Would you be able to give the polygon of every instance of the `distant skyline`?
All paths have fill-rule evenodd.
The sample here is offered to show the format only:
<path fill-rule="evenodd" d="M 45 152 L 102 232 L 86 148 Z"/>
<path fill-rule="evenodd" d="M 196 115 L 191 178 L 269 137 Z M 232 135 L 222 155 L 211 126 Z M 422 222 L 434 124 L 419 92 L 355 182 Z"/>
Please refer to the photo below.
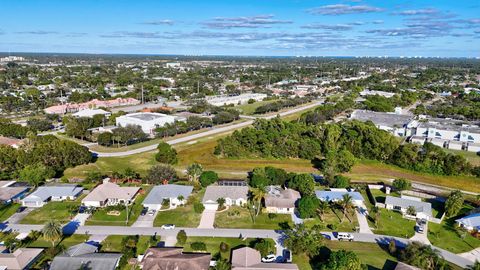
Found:
<path fill-rule="evenodd" d="M 143 54 L 218 55 L 287 56 L 375 56 L 480 57 L 480 2 L 468 0 L 361 0 L 313 1 L 291 0 L 254 0 L 232 1 L 227 0 L 165 1 L 143 0 L 130 1 L 114 0 L 1 0 L 2 14 L 0 21 L 0 51 L 29 52 Z"/>

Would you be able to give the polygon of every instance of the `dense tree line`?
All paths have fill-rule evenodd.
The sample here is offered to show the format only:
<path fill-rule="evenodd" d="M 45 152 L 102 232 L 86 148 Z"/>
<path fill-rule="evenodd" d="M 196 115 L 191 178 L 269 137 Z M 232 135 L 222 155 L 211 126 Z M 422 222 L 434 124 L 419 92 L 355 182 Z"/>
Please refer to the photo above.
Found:
<path fill-rule="evenodd" d="M 452 97 L 446 100 L 447 101 L 437 102 L 427 108 L 423 105 L 419 105 L 415 110 L 415 114 L 425 114 L 430 115 L 434 117 L 448 117 L 458 119 L 464 119 L 474 121 L 480 120 L 480 94 L 472 91 L 470 94 L 462 94 L 456 97 Z"/>
<path fill-rule="evenodd" d="M 118 127 L 112 130 L 112 132 L 105 132 L 98 135 L 97 140 L 98 144 L 106 146 L 116 145 L 120 148 L 120 145 L 127 145 L 144 141 L 148 139 L 147 133 L 146 135 L 140 126 L 136 125 L 128 125 L 124 127 Z"/>
<path fill-rule="evenodd" d="M 26 137 L 28 132 L 32 130 L 31 129 L 27 127 L 22 126 L 18 124 L 12 123 L 11 120 L 7 119 L 0 118 L 0 134 L 1 136 L 10 137 L 21 139 L 25 138 Z"/>
<path fill-rule="evenodd" d="M 21 148 L 17 149 L 7 146 L 0 146 L 0 164 L 3 164 L 0 168 L 0 179 L 7 179 L 19 176 L 18 172 L 28 166 L 36 166 L 40 164 L 49 170 L 52 170 L 57 175 L 61 174 L 66 168 L 88 163 L 92 160 L 91 154 L 86 147 L 79 145 L 72 141 L 59 139 L 51 135 L 40 136 L 29 139 Z"/>
<path fill-rule="evenodd" d="M 254 113 L 257 114 L 263 114 L 271 112 L 276 112 L 281 110 L 285 108 L 294 107 L 311 101 L 312 99 L 309 97 L 305 97 L 301 98 L 299 97 L 295 97 L 297 98 L 281 100 L 265 104 L 260 106 L 255 109 Z"/>
<path fill-rule="evenodd" d="M 355 121 L 318 125 L 308 125 L 297 122 L 287 122 L 277 118 L 270 120 L 257 119 L 253 126 L 236 131 L 231 136 L 219 140 L 215 150 L 215 154 L 227 157 L 243 157 L 298 158 L 313 160 L 315 165 L 322 169 L 327 176 L 332 177 L 338 173 L 348 171 L 354 164 L 354 158 L 375 160 L 418 171 L 448 175 L 470 174 L 475 171 L 465 158 L 459 155 L 444 152 L 442 148 L 427 143 L 422 146 L 408 143 L 402 144 L 391 134 L 377 128 L 371 123 L 366 123 Z"/>
<path fill-rule="evenodd" d="M 66 117 L 62 120 L 65 124 L 65 131 L 68 136 L 74 137 L 82 139 L 89 137 L 90 133 L 89 129 L 102 126 L 106 121 L 103 115 L 99 114 L 100 115 L 94 115 L 92 118 L 88 117 Z"/>
<path fill-rule="evenodd" d="M 328 120 L 333 120 L 335 116 L 336 116 L 345 111 L 351 109 L 355 106 L 354 97 L 356 95 L 350 95 L 345 97 L 341 100 L 334 103 L 327 103 L 323 105 L 318 107 L 313 111 L 305 113 L 300 118 L 302 122 L 309 124 L 315 124 L 322 123 Z"/>

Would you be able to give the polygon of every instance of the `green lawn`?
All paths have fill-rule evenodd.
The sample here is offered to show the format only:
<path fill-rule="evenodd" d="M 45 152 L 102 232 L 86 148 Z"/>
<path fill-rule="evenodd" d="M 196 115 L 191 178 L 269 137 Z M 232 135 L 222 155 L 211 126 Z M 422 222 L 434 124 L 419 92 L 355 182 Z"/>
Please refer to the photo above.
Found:
<path fill-rule="evenodd" d="M 79 200 L 74 201 L 52 202 L 49 202 L 41 208 L 38 208 L 29 213 L 29 214 L 19 222 L 22 224 L 43 224 L 52 219 L 62 223 L 68 223 L 75 215 L 78 208 L 81 204 Z"/>
<path fill-rule="evenodd" d="M 424 201 L 431 203 L 432 209 L 432 214 L 434 218 L 436 218 L 440 219 L 442 216 L 445 210 L 444 205 L 444 203 L 434 199 L 429 199 Z"/>
<path fill-rule="evenodd" d="M 73 234 L 75 235 L 65 236 L 59 243 L 57 242 L 56 244 L 64 246 L 66 248 L 68 248 L 74 245 L 82 243 L 87 241 L 89 237 L 89 236 L 81 234 Z M 28 243 L 28 247 L 35 248 L 47 248 L 51 247 L 51 243 L 50 241 L 46 241 L 43 237 L 39 237 L 37 240 L 29 244 Z"/>
<path fill-rule="evenodd" d="M 189 252 L 195 251 L 190 248 L 190 244 L 193 242 L 202 242 L 206 244 L 207 252 L 211 253 L 212 257 L 216 258 L 221 257 L 225 259 L 230 259 L 231 251 L 233 249 L 246 246 L 252 246 L 256 239 L 252 239 L 248 238 L 245 240 L 237 238 L 212 237 L 188 237 L 187 242 L 183 245 L 184 251 Z M 226 252 L 221 252 L 219 247 L 221 242 L 224 242 L 228 244 L 229 248 Z M 271 241 L 273 246 L 275 245 L 272 239 L 267 239 L 267 241 Z"/>
<path fill-rule="evenodd" d="M 343 231 L 350 232 L 355 231 L 358 226 L 358 221 L 354 211 L 346 215 L 342 222 L 343 215 L 343 211 L 336 209 L 334 213 L 331 209 L 323 215 L 323 223 L 318 217 L 311 219 L 306 219 L 304 222 L 306 226 L 313 226 L 319 224 L 323 225 L 325 231 Z M 334 225 L 334 229 L 330 229 L 328 225 Z"/>
<path fill-rule="evenodd" d="M 403 218 L 401 213 L 392 210 L 388 210 L 381 207 L 380 212 L 379 219 L 377 223 L 378 228 L 375 229 L 375 225 L 369 220 L 370 227 L 373 228 L 375 233 L 378 234 L 394 236 L 406 238 L 409 238 L 413 236 L 415 232 L 414 229 L 415 225 L 415 221 Z"/>
<path fill-rule="evenodd" d="M 260 229 L 280 229 L 279 224 L 283 223 L 287 223 L 292 225 L 291 215 L 287 214 L 275 214 L 275 217 L 271 219 L 269 218 L 267 213 L 262 213 L 257 216 L 255 224 L 252 221 L 249 213 L 246 208 L 236 206 L 232 206 L 227 210 L 216 214 L 214 226 L 220 228 L 237 228 Z"/>
<path fill-rule="evenodd" d="M 200 222 L 201 214 L 195 213 L 192 205 L 185 205 L 184 207 L 180 206 L 174 209 L 165 211 L 159 211 L 154 221 L 154 226 L 156 227 L 160 226 L 164 224 L 173 224 L 179 227 L 198 227 Z"/>
<path fill-rule="evenodd" d="M 258 101 L 254 103 L 250 104 L 244 104 L 235 106 L 234 108 L 240 110 L 242 115 L 243 114 L 246 115 L 250 115 L 254 114 L 255 110 L 259 107 L 279 100 L 278 99 L 272 100 Z"/>
<path fill-rule="evenodd" d="M 140 214 L 143 208 L 142 202 L 150 190 L 151 190 L 152 186 L 142 186 L 143 193 L 138 194 L 133 204 L 128 206 L 129 215 L 127 224 L 127 214 L 126 207 L 122 207 L 122 210 L 119 210 L 121 215 L 108 215 L 109 208 L 97 208 L 94 212 L 86 222 L 86 225 L 102 225 L 109 226 L 107 225 L 116 226 L 131 226 L 136 220 Z"/>
<path fill-rule="evenodd" d="M 3 204 L 0 208 L 0 222 L 2 222 L 6 220 L 16 212 L 21 205 L 17 203 L 13 203 L 11 204 Z"/>
<path fill-rule="evenodd" d="M 449 218 L 444 219 L 441 224 L 438 224 L 430 222 L 428 224 L 428 238 L 432 244 L 441 248 L 445 249 L 454 253 L 461 253 L 469 251 L 476 248 L 480 247 L 480 239 L 476 238 L 472 236 L 468 233 L 463 231 L 457 231 L 455 228 L 455 220 L 459 218 L 472 209 L 472 206 L 465 206 L 457 217 Z"/>
<path fill-rule="evenodd" d="M 101 251 L 104 252 L 121 252 L 123 247 L 122 244 L 122 239 L 126 236 L 124 235 L 109 235 L 101 244 Z M 160 242 L 160 236 L 156 236 L 155 240 L 151 241 L 152 237 L 153 236 L 139 236 L 139 240 L 137 244 L 137 254 L 144 254 L 147 248 L 148 249 L 151 245 L 155 246 L 155 242 Z"/>

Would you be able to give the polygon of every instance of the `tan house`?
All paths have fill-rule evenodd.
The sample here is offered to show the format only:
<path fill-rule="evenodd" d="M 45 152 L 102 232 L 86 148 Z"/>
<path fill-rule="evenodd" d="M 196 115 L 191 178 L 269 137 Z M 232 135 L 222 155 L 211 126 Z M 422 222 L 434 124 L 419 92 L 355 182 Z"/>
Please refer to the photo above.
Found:
<path fill-rule="evenodd" d="M 142 270 L 208 270 L 210 266 L 211 255 L 208 253 L 184 253 L 182 248 L 148 248 L 140 264 Z"/>
<path fill-rule="evenodd" d="M 265 197 L 265 202 L 266 212 L 270 213 L 291 214 L 294 213 L 295 205 L 297 201 L 302 197 L 299 192 L 292 189 L 284 189 L 278 186 L 270 186 L 266 188 L 268 193 Z"/>
<path fill-rule="evenodd" d="M 130 204 L 133 202 L 136 195 L 140 189 L 139 187 L 121 187 L 114 183 L 108 182 L 108 180 L 102 184 L 98 186 L 87 195 L 82 201 L 82 205 L 89 207 L 98 207 L 113 206 L 121 204 Z"/>
<path fill-rule="evenodd" d="M 0 269 L 5 270 L 18 270 L 29 269 L 36 261 L 40 256 L 40 255 L 44 249 L 38 248 L 19 248 L 12 253 L 0 253 Z"/>
<path fill-rule="evenodd" d="M 299 269 L 296 264 L 286 263 L 261 263 L 261 256 L 260 252 L 252 248 L 246 247 L 242 248 L 238 249 L 232 251 L 232 259 L 231 257 L 232 270 L 261 270 L 265 269 L 286 270 L 297 270 Z"/>

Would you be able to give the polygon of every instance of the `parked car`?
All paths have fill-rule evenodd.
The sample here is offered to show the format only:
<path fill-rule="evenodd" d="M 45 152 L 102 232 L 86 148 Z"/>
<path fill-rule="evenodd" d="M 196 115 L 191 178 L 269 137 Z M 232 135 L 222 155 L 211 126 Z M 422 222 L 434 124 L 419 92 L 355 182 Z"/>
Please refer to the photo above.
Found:
<path fill-rule="evenodd" d="M 87 211 L 87 207 L 83 206 L 80 206 L 78 210 L 78 213 L 81 214 L 85 213 Z"/>
<path fill-rule="evenodd" d="M 291 263 L 292 262 L 292 258 L 291 251 L 287 249 L 284 249 L 282 253 L 283 261 L 283 262 L 287 263 Z"/>
<path fill-rule="evenodd" d="M 416 227 L 416 231 L 419 233 L 424 233 L 425 228 L 423 227 L 426 225 L 422 224 L 418 224 Z"/>
<path fill-rule="evenodd" d="M 150 210 L 146 213 L 150 216 L 154 216 L 154 215 L 156 211 L 153 209 Z"/>
<path fill-rule="evenodd" d="M 354 240 L 354 236 L 352 234 L 348 233 L 338 233 L 337 238 L 340 242 L 341 241 L 345 240 L 352 241 Z"/>
<path fill-rule="evenodd" d="M 161 228 L 166 230 L 175 229 L 175 225 L 173 224 L 165 224 L 161 226 Z"/>
<path fill-rule="evenodd" d="M 270 254 L 266 256 L 261 259 L 262 262 L 266 263 L 275 262 L 276 260 L 276 256 L 274 254 Z"/>
<path fill-rule="evenodd" d="M 26 208 L 27 207 L 22 207 L 24 206 L 20 207 L 16 210 L 16 213 L 20 213 L 24 211 Z"/>
<path fill-rule="evenodd" d="M 144 207 L 141 212 L 140 215 L 142 216 L 146 216 L 144 215 L 148 212 L 148 208 Z"/>

